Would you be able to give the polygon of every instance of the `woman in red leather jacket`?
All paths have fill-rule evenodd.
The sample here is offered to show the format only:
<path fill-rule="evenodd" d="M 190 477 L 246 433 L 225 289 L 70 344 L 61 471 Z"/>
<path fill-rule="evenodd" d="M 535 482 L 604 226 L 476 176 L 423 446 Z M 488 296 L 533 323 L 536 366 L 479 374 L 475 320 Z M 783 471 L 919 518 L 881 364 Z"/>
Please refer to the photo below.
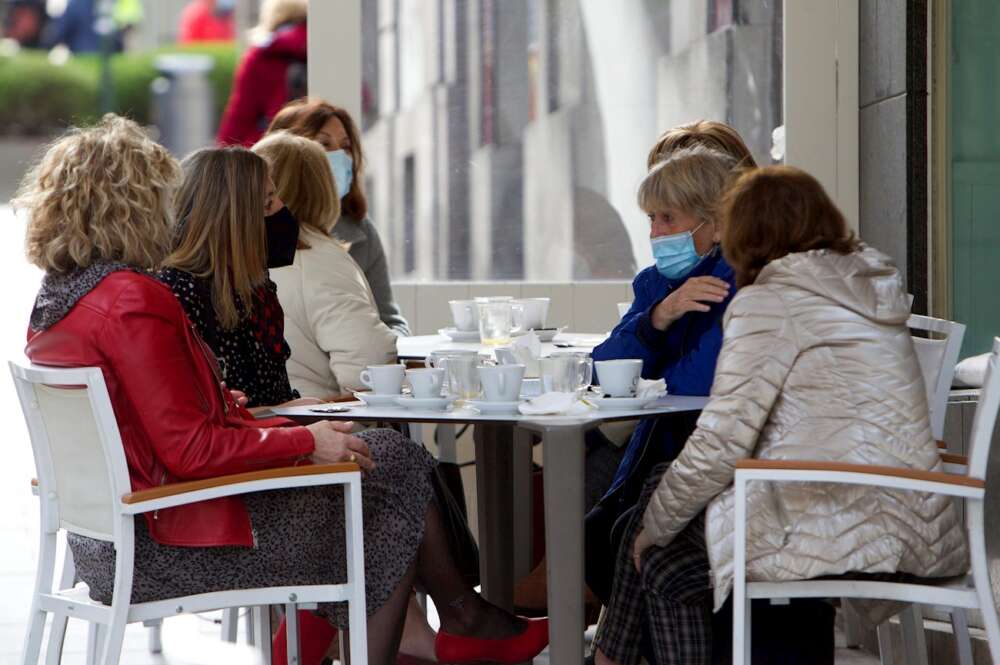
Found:
<path fill-rule="evenodd" d="M 172 245 L 171 197 L 181 175 L 176 161 L 132 122 L 109 114 L 97 127 L 73 131 L 55 143 L 24 181 L 14 205 L 28 214 L 27 257 L 46 273 L 31 316 L 26 353 L 35 364 L 102 367 L 121 435 L 134 491 L 170 483 L 300 463 L 355 461 L 366 471 L 363 488 L 366 570 L 366 594 L 369 617 L 369 658 L 374 664 L 394 661 L 410 588 L 418 579 L 435 600 L 443 623 L 437 639 L 438 657 L 449 662 L 520 662 L 534 657 L 547 643 L 547 623 L 527 623 L 491 605 L 465 585 L 449 551 L 428 476 L 435 462 L 422 448 L 393 433 L 350 435 L 350 425 L 325 422 L 297 428 L 284 419 L 255 420 L 222 385 L 214 357 L 202 342 L 170 289 L 147 273 L 161 264 Z M 133 603 L 173 596 L 266 585 L 338 583 L 345 576 L 341 493 L 334 488 L 303 488 L 218 499 L 160 511 L 135 521 L 136 552 Z M 113 591 L 113 549 L 105 542 L 73 535 L 69 541 L 80 576 L 97 601 L 110 602 Z M 242 220 L 244 239 L 264 256 L 264 174 L 256 191 L 218 191 L 216 202 L 246 195 L 260 207 L 260 220 Z M 342 605 L 319 607 L 330 622 L 347 625 Z"/>

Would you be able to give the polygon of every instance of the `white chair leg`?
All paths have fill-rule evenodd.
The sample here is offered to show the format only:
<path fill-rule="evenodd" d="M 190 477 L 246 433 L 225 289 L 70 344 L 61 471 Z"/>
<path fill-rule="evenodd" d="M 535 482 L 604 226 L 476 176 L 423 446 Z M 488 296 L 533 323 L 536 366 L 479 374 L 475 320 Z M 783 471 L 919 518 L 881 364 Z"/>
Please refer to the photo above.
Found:
<path fill-rule="evenodd" d="M 237 642 L 238 624 L 239 614 L 240 608 L 227 608 L 223 610 L 221 626 L 221 639 L 226 642 L 233 643 Z"/>
<path fill-rule="evenodd" d="M 751 637 L 750 631 L 751 619 L 751 604 L 747 592 L 746 583 L 746 483 L 737 476 L 735 484 L 734 539 L 734 578 L 732 595 L 733 603 L 733 626 L 732 661 L 733 665 L 750 665 Z"/>
<path fill-rule="evenodd" d="M 24 650 L 22 656 L 22 665 L 36 665 L 39 658 L 47 614 L 44 610 L 39 609 L 39 595 L 51 593 L 55 562 L 56 534 L 43 531 L 40 535 L 38 564 L 36 570 L 35 585 L 24 643 Z M 45 514 L 43 505 L 43 524 Z"/>
<path fill-rule="evenodd" d="M 285 604 L 286 643 L 287 657 L 287 665 L 299 665 L 300 661 L 299 638 L 299 625 L 297 611 L 297 607 L 294 603 Z"/>
<path fill-rule="evenodd" d="M 254 621 L 252 608 L 246 608 L 246 612 L 244 614 L 244 619 L 248 645 L 253 646 L 254 644 L 254 634 L 253 636 Z"/>
<path fill-rule="evenodd" d="M 885 621 L 877 627 L 877 633 L 879 652 L 880 665 L 895 665 L 892 640 L 891 627 L 889 622 Z"/>
<path fill-rule="evenodd" d="M 162 626 L 163 622 L 162 618 L 142 623 L 148 628 L 148 649 L 151 654 L 159 654 L 163 652 L 162 639 Z"/>
<path fill-rule="evenodd" d="M 62 652 L 68 621 L 68 617 L 60 613 L 53 613 L 46 653 L 46 665 L 59 665 L 61 660 Z M 59 590 L 71 588 L 76 583 L 76 573 L 71 551 L 67 543 L 65 550 L 62 569 L 58 585 Z"/>
<path fill-rule="evenodd" d="M 85 665 L 98 665 L 101 652 L 103 645 L 103 638 L 106 631 L 103 625 L 91 622 L 88 626 L 88 632 Z"/>
<path fill-rule="evenodd" d="M 957 655 L 959 665 L 974 665 L 973 659 L 971 637 L 970 635 L 966 610 L 963 608 L 952 608 L 951 613 L 951 620 Z"/>
<path fill-rule="evenodd" d="M 905 662 L 909 665 L 927 665 L 928 662 L 924 626 L 921 607 L 916 604 L 911 604 L 900 614 Z"/>
<path fill-rule="evenodd" d="M 350 586 L 350 594 L 348 606 L 349 618 L 349 653 L 351 665 L 367 665 L 367 627 L 363 541 L 361 488 L 359 480 L 356 479 L 344 486 L 345 504 L 347 571 L 347 582 Z M 344 637 L 342 630 L 341 637 L 342 642 Z"/>
<path fill-rule="evenodd" d="M 458 463 L 456 432 L 455 426 L 450 424 L 437 424 L 438 461 L 445 463 Z"/>
<path fill-rule="evenodd" d="M 256 606 L 252 608 L 253 623 L 253 633 L 254 643 L 258 648 L 261 665 L 271 665 L 271 632 L 270 607 L 266 605 L 261 606 Z"/>
<path fill-rule="evenodd" d="M 983 501 L 967 501 L 967 520 L 969 535 L 969 545 L 972 575 L 987 636 L 993 665 L 1000 665 L 1000 622 L 998 618 L 989 575 L 984 529 Z"/>

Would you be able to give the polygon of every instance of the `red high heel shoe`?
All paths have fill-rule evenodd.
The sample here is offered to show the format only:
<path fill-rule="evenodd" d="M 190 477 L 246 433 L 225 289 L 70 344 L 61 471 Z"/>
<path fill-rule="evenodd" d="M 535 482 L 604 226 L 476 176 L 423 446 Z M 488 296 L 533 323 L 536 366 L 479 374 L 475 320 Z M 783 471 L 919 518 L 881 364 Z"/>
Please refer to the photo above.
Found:
<path fill-rule="evenodd" d="M 320 665 L 330 645 L 337 633 L 337 629 L 329 624 L 327 620 L 307 610 L 298 610 L 300 663 L 304 665 Z M 287 665 L 287 643 L 286 622 L 283 618 L 272 642 L 272 665 Z"/>
<path fill-rule="evenodd" d="M 548 644 L 548 618 L 526 619 L 528 627 L 520 634 L 506 639 L 488 639 L 453 635 L 442 631 L 438 632 L 435 643 L 435 652 L 439 662 L 459 664 L 464 663 L 487 662 L 506 664 L 513 664 L 529 661 L 539 654 Z"/>

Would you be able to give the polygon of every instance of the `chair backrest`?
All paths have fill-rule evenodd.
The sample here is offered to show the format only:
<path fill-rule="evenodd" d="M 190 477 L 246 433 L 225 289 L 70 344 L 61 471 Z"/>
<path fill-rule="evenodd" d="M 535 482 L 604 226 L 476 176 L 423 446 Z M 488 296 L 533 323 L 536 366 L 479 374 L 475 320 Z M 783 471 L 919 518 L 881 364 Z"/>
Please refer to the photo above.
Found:
<path fill-rule="evenodd" d="M 1000 338 L 994 338 L 992 352 L 988 359 L 986 371 L 974 417 L 969 439 L 968 472 L 969 476 L 984 480 L 990 460 L 991 446 L 1000 403 Z"/>
<path fill-rule="evenodd" d="M 911 315 L 907 323 L 909 329 L 924 331 L 944 335 L 944 339 L 924 337 L 914 337 L 913 342 L 924 379 L 930 416 L 932 432 L 936 439 L 943 439 L 945 419 L 949 394 L 965 331 L 965 326 L 959 323 L 920 315 Z"/>
<path fill-rule="evenodd" d="M 63 369 L 33 365 L 25 366 L 10 361 L 10 369 L 29 431 L 38 477 L 44 530 L 51 533 L 60 528 L 94 538 L 117 542 L 121 496 L 130 491 L 130 483 L 120 435 L 102 373 L 99 368 L 81 368 Z"/>

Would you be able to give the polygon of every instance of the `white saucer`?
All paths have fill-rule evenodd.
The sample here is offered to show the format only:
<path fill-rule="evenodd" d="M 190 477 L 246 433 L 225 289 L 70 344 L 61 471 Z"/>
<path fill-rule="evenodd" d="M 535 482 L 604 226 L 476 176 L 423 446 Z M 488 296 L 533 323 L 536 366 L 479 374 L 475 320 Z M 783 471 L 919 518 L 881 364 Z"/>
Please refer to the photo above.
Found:
<path fill-rule="evenodd" d="M 478 330 L 470 331 L 460 331 L 453 327 L 449 327 L 445 328 L 439 329 L 438 333 L 449 338 L 454 342 L 460 343 L 465 342 L 476 343 L 480 342 L 480 334 Z"/>
<path fill-rule="evenodd" d="M 411 396 L 398 396 L 395 403 L 406 408 L 420 410 L 425 410 L 444 411 L 454 402 L 454 398 L 449 397 L 427 398 L 415 398 Z"/>
<path fill-rule="evenodd" d="M 397 406 L 396 400 L 401 397 L 401 394 L 379 394 L 368 392 L 355 392 L 354 396 L 365 403 L 369 407 Z"/>
<path fill-rule="evenodd" d="M 518 407 L 523 402 L 519 401 L 506 402 L 481 400 L 467 400 L 466 404 L 484 414 L 497 414 L 518 413 Z"/>
<path fill-rule="evenodd" d="M 658 395 L 643 397 L 604 397 L 587 395 L 585 399 L 601 410 L 635 410 L 644 408 L 648 405 L 658 400 L 662 396 Z"/>

